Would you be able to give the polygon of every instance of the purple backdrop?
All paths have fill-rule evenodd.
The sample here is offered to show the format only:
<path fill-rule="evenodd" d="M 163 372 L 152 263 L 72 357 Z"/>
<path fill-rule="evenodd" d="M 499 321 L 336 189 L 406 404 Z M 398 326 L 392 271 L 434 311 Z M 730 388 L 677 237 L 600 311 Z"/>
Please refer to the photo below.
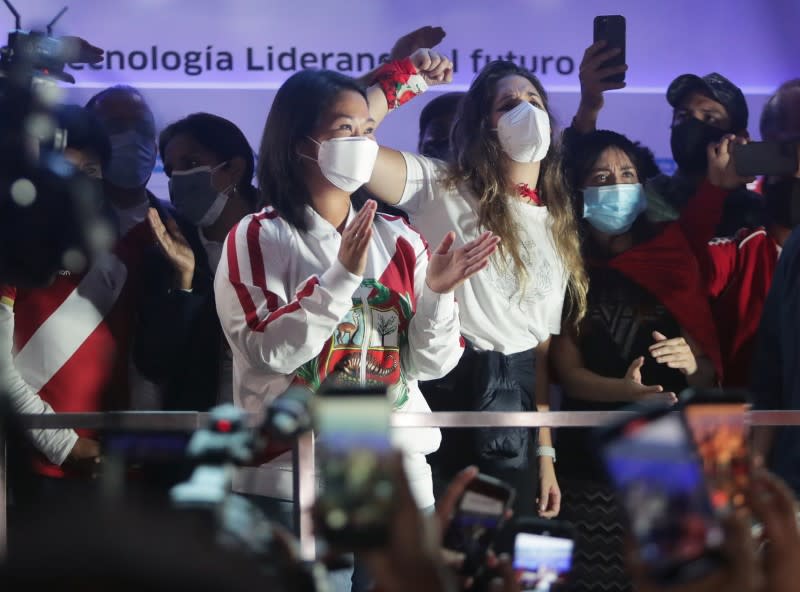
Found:
<path fill-rule="evenodd" d="M 385 0 L 225 0 L 73 0 L 55 32 L 82 36 L 107 50 L 107 59 L 100 69 L 73 70 L 79 83 L 66 96 L 78 103 L 108 84 L 127 83 L 142 88 L 152 104 L 160 126 L 194 111 L 209 111 L 230 118 L 240 126 L 256 147 L 275 88 L 297 68 L 326 66 L 354 74 L 370 67 L 400 34 L 425 24 L 441 25 L 449 32 L 440 49 L 454 58 L 457 68 L 453 89 L 464 88 L 487 58 L 509 58 L 525 64 L 538 74 L 553 97 L 553 105 L 563 123 L 569 121 L 577 104 L 577 71 L 583 51 L 591 41 L 593 17 L 598 14 L 625 14 L 628 28 L 628 88 L 609 95 L 600 125 L 623 132 L 650 145 L 661 159 L 667 159 L 670 112 L 663 95 L 667 85 L 678 73 L 719 71 L 744 88 L 751 110 L 751 132 L 757 137 L 757 119 L 766 97 L 784 80 L 799 76 L 800 35 L 795 32 L 800 19 L 800 3 L 796 0 L 673 0 L 667 3 L 642 0 L 502 0 L 407 0 L 398 3 Z M 421 98 L 388 119 L 380 130 L 380 140 L 395 147 L 412 150 L 416 143 L 416 117 L 427 98 Z M 63 6 L 64 0 L 16 0 L 26 28 L 41 27 Z M 152 187 L 164 196 L 164 176 L 154 175 Z"/>

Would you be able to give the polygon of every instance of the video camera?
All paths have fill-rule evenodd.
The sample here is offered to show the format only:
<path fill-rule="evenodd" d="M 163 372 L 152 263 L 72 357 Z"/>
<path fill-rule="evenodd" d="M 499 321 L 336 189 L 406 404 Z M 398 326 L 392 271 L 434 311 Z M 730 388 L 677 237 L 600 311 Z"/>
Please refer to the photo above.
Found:
<path fill-rule="evenodd" d="M 76 38 L 54 38 L 51 28 L 67 9 L 63 8 L 48 25 L 46 33 L 22 31 L 19 14 L 9 0 L 2 0 L 15 17 L 15 29 L 8 34 L 8 45 L 0 50 L 0 282 L 23 286 L 45 286 L 60 269 L 76 273 L 84 271 L 96 254 L 109 249 L 115 237 L 104 211 L 102 191 L 67 161 L 62 154 L 68 140 L 64 131 L 59 129 L 53 114 L 60 98 L 58 81 L 74 82 L 74 78 L 63 71 L 67 60 L 80 60 L 78 47 L 84 42 Z"/>
<path fill-rule="evenodd" d="M 170 493 L 172 504 L 178 511 L 208 512 L 214 521 L 213 527 L 219 544 L 251 556 L 267 570 L 289 584 L 288 589 L 321 592 L 328 589 L 326 569 L 319 563 L 301 563 L 289 539 L 282 539 L 276 528 L 257 507 L 244 497 L 232 492 L 232 479 L 235 466 L 249 463 L 263 446 L 260 435 L 246 424 L 244 412 L 231 405 L 222 405 L 211 410 L 207 426 L 196 431 L 189 442 L 187 454 L 197 465 L 189 480 L 173 487 Z"/>

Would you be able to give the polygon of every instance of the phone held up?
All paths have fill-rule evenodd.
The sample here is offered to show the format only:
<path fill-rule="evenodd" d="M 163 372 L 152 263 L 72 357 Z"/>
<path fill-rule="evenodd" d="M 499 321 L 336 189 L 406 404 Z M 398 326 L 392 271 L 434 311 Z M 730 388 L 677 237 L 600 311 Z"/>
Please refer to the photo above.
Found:
<path fill-rule="evenodd" d="M 513 566 L 521 591 L 555 592 L 565 587 L 572 565 L 575 534 L 570 524 L 536 517 L 521 517 L 515 520 L 515 532 L 513 552 Z"/>
<path fill-rule="evenodd" d="M 692 434 L 682 414 L 662 405 L 632 405 L 633 415 L 596 431 L 598 454 L 620 501 L 640 558 L 651 578 L 666 586 L 696 579 L 716 569 L 723 560 L 721 550 L 724 540 L 723 529 L 709 497 L 709 491 L 695 447 Z"/>
<path fill-rule="evenodd" d="M 798 162 L 798 142 L 776 142 L 750 142 L 746 144 L 734 144 L 733 149 L 733 155 L 734 167 L 738 175 L 745 177 L 760 176 L 760 175 L 777 177 L 794 175 L 800 166 Z"/>
<path fill-rule="evenodd" d="M 601 16 L 595 16 L 593 24 L 593 42 L 605 41 L 606 45 L 603 51 L 614 49 L 620 49 L 619 53 L 602 64 L 603 68 L 622 66 L 626 64 L 626 21 L 624 16 L 618 15 L 605 15 Z M 612 75 L 604 79 L 604 82 L 608 82 L 621 83 L 625 82 L 625 72 Z"/>
<path fill-rule="evenodd" d="M 389 525 L 394 509 L 394 489 L 393 478 L 388 464 L 392 450 L 390 439 L 390 420 L 392 408 L 384 387 L 322 387 L 312 401 L 312 414 L 319 445 L 319 459 L 322 475 L 322 492 L 318 497 L 314 510 L 315 528 L 332 548 L 351 550 L 386 545 L 389 535 Z"/>
<path fill-rule="evenodd" d="M 515 492 L 512 487 L 499 480 L 480 474 L 470 482 L 460 499 L 456 511 L 444 536 L 444 548 L 463 557 L 461 572 L 463 576 L 477 576 L 482 570 L 486 556 L 505 520 L 505 516 L 514 499 Z"/>
<path fill-rule="evenodd" d="M 709 487 L 712 504 L 719 511 L 726 511 L 743 506 L 751 472 L 751 456 L 748 449 L 749 425 L 747 420 L 748 398 L 743 392 L 708 389 L 704 390 L 689 389 L 681 394 L 681 404 L 703 466 Z"/>

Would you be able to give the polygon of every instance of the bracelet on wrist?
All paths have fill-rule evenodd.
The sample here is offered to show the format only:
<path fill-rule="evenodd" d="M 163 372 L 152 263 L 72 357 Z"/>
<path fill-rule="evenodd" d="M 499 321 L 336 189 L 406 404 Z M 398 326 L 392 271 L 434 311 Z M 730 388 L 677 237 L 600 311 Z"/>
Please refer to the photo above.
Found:
<path fill-rule="evenodd" d="M 424 79 L 420 74 L 409 58 L 383 64 L 374 74 L 372 83 L 380 86 L 385 96 L 389 110 L 394 110 L 427 90 L 428 86 Z"/>
<path fill-rule="evenodd" d="M 553 462 L 556 463 L 556 452 L 554 447 L 550 446 L 539 446 L 536 451 L 537 457 L 543 457 L 543 456 L 552 458 Z"/>

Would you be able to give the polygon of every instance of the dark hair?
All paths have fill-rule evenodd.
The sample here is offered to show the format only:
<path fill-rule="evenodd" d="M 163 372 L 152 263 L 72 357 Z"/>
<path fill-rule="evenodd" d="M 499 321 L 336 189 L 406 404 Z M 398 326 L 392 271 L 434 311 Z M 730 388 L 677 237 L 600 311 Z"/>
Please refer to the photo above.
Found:
<path fill-rule="evenodd" d="M 86 103 L 85 108 L 90 111 L 95 112 L 97 108 L 97 103 L 103 98 L 109 95 L 118 94 L 133 95 L 141 99 L 142 104 L 145 110 L 146 120 L 145 129 L 154 137 L 156 136 L 155 121 L 154 115 L 144 95 L 137 89 L 128 85 L 115 85 L 104 89 L 92 96 Z"/>
<path fill-rule="evenodd" d="M 427 103 L 420 113 L 419 120 L 419 137 L 421 139 L 427 127 L 434 120 L 446 116 L 455 114 L 459 104 L 465 93 L 463 92 L 449 92 L 437 96 Z"/>
<path fill-rule="evenodd" d="M 85 108 L 92 110 L 95 108 L 98 101 L 107 95 L 116 93 L 137 95 L 146 105 L 147 103 L 143 94 L 137 89 L 129 85 L 120 84 L 108 87 L 100 91 L 91 97 L 86 103 Z"/>
<path fill-rule="evenodd" d="M 543 86 L 534 74 L 510 61 L 495 61 L 486 65 L 474 80 L 466 94 L 460 102 L 451 133 L 452 162 L 450 167 L 449 184 L 468 187 L 478 200 L 478 218 L 480 227 L 491 231 L 502 239 L 499 245 L 500 262 L 508 256 L 513 264 L 513 272 L 522 279 L 526 278 L 527 272 L 521 253 L 522 246 L 519 232 L 508 203 L 506 169 L 507 158 L 489 122 L 498 83 L 508 76 L 516 75 L 527 79 L 538 91 L 551 122 L 551 147 L 541 163 L 537 189 L 553 220 L 552 233 L 556 249 L 563 262 L 569 277 L 567 286 L 568 298 L 567 316 L 575 325 L 585 314 L 588 283 L 582 261 L 578 231 L 568 189 L 564 181 L 560 151 L 555 130 L 555 125 Z"/>
<path fill-rule="evenodd" d="M 109 139 L 104 127 L 94 113 L 78 105 L 68 104 L 57 107 L 54 114 L 58 127 L 66 131 L 66 147 L 86 151 L 90 151 L 99 157 L 103 168 L 107 167 L 111 153 L 111 147 Z"/>
<path fill-rule="evenodd" d="M 313 133 L 325 113 L 343 91 L 354 91 L 367 100 L 365 89 L 351 78 L 333 71 L 321 70 L 304 70 L 296 73 L 284 82 L 276 94 L 269 113 L 261 140 L 257 170 L 258 185 L 265 202 L 273 206 L 282 218 L 299 230 L 306 231 L 305 206 L 311 204 L 311 196 L 306 185 L 306 174 L 299 157 L 299 144 Z"/>
<path fill-rule="evenodd" d="M 800 78 L 796 78 L 783 83 L 768 100 L 763 109 L 760 119 L 760 133 L 763 140 L 780 131 L 784 124 L 787 116 L 787 106 L 781 101 L 781 97 L 792 90 L 800 92 Z"/>
<path fill-rule="evenodd" d="M 652 152 L 619 133 L 607 130 L 597 130 L 586 134 L 571 134 L 564 146 L 564 166 L 568 183 L 572 190 L 573 194 L 582 188 L 584 181 L 591 171 L 595 163 L 605 150 L 612 147 L 620 150 L 628 156 L 636 170 L 638 177 L 641 183 L 658 172 L 658 168 L 653 159 Z"/>
<path fill-rule="evenodd" d="M 180 135 L 185 135 L 190 137 L 204 148 L 215 155 L 220 162 L 228 161 L 240 156 L 244 161 L 245 169 L 237 184 L 237 188 L 252 205 L 256 208 L 258 200 L 257 192 L 252 184 L 254 172 L 254 153 L 242 131 L 232 122 L 222 117 L 213 114 L 200 112 L 192 114 L 169 125 L 160 133 L 158 143 L 159 152 L 163 158 L 168 144 L 176 137 Z"/>
<path fill-rule="evenodd" d="M 583 187 L 585 180 L 604 151 L 609 148 L 617 148 L 626 154 L 634 166 L 640 183 L 660 172 L 655 162 L 652 151 L 638 143 L 632 141 L 622 134 L 608 130 L 596 130 L 585 134 L 570 133 L 564 135 L 568 138 L 564 146 L 564 168 L 568 183 L 571 188 L 576 218 L 582 220 L 583 199 L 580 191 Z M 631 229 L 636 243 L 648 240 L 656 230 L 645 215 L 639 215 Z M 590 235 L 585 234 L 585 224 L 580 224 L 581 230 L 587 240 L 583 243 L 585 248 L 592 248 Z"/>

